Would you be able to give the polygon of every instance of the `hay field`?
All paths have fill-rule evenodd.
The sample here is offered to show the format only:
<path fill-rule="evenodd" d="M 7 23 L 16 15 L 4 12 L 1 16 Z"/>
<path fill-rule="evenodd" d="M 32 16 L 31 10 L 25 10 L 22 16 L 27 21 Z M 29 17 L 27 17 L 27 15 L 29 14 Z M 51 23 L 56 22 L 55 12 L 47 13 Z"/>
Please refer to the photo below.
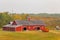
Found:
<path fill-rule="evenodd" d="M 0 30 L 0 40 L 60 40 L 60 31 L 56 30 L 50 30 L 50 32 L 46 32 L 38 31 L 29 31 L 17 32 L 6 31 Z"/>

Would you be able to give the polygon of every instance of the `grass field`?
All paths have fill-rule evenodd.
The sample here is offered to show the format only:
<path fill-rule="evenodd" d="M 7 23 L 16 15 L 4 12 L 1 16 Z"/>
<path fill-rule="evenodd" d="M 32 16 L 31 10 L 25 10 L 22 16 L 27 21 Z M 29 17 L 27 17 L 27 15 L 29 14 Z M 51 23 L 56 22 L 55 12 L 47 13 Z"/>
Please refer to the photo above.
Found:
<path fill-rule="evenodd" d="M 49 32 L 36 31 L 26 31 L 20 32 L 16 32 L 4 31 L 0 30 L 0 40 L 60 40 L 60 31 L 53 30 L 52 32 L 52 30 Z"/>

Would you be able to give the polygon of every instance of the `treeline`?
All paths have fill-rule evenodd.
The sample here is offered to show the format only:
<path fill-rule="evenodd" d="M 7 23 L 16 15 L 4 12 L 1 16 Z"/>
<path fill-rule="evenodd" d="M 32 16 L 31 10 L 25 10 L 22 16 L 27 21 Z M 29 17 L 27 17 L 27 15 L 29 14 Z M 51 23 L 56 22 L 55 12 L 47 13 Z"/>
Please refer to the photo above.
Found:
<path fill-rule="evenodd" d="M 37 14 L 30 14 L 31 16 L 35 16 L 46 17 L 60 17 L 60 14 L 57 13 L 53 14 L 44 13 L 41 13 Z"/>

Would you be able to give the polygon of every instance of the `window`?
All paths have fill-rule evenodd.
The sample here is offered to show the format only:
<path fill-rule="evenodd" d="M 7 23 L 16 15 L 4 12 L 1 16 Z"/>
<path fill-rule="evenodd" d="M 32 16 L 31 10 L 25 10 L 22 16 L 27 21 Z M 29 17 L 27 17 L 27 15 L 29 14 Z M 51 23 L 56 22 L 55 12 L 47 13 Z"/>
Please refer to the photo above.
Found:
<path fill-rule="evenodd" d="M 40 30 L 40 27 L 36 27 L 36 30 Z"/>
<path fill-rule="evenodd" d="M 25 28 L 24 26 L 23 30 L 27 30 L 26 26 Z"/>

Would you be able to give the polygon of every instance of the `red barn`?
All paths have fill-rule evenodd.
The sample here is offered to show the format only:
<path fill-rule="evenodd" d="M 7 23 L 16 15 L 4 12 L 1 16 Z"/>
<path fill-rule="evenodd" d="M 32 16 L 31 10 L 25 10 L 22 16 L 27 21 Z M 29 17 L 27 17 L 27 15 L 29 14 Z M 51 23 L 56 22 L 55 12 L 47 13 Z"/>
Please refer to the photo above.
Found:
<path fill-rule="evenodd" d="M 16 20 L 11 23 L 13 24 L 8 24 L 4 26 L 3 25 L 3 30 L 10 31 L 18 31 L 31 30 L 41 30 L 41 27 L 45 27 L 46 26 L 44 22 L 40 20 L 29 20 L 31 21 L 25 20 Z"/>

